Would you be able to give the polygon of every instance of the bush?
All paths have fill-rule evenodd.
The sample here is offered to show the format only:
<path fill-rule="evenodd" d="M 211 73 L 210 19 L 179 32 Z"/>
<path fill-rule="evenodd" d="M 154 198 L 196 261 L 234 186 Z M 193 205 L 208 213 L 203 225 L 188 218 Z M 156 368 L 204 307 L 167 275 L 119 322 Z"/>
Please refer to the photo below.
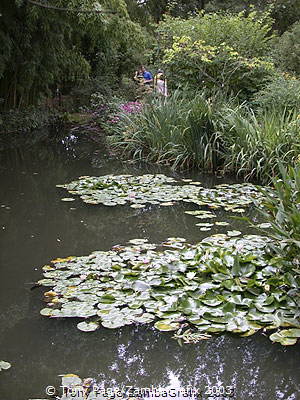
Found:
<path fill-rule="evenodd" d="M 279 68 L 289 72 L 294 73 L 300 76 L 300 45 L 299 47 L 300 39 L 300 21 L 298 21 L 287 31 L 280 37 L 275 47 L 274 52 L 274 58 Z"/>
<path fill-rule="evenodd" d="M 30 132 L 34 130 L 45 126 L 49 126 L 56 123 L 60 120 L 61 116 L 57 110 L 53 108 L 54 109 L 38 108 L 32 106 L 22 110 L 12 110 L 5 112 L 0 113 L 0 134 L 6 134 L 21 133 Z"/>
<path fill-rule="evenodd" d="M 183 19 L 170 17 L 166 17 L 164 22 L 159 24 L 157 32 L 159 39 L 159 45 L 162 51 L 172 46 L 175 37 L 189 36 L 193 42 L 201 40 L 210 46 L 219 46 L 224 44 L 230 47 L 242 56 L 247 58 L 268 56 L 271 48 L 274 36 L 271 34 L 273 21 L 267 13 L 260 15 L 252 11 L 247 17 L 244 13 L 234 14 L 219 14 L 215 13 L 209 14 L 200 14 L 187 19 Z"/>
<path fill-rule="evenodd" d="M 254 96 L 253 100 L 253 104 L 261 111 L 275 110 L 281 113 L 285 110 L 298 110 L 300 107 L 300 80 L 293 79 L 289 79 L 284 77 L 281 77 L 269 83 Z"/>
<path fill-rule="evenodd" d="M 240 98 L 245 99 L 258 90 L 275 75 L 275 70 L 273 64 L 256 58 L 248 59 L 241 56 L 237 51 L 223 43 L 218 46 L 211 46 L 200 40 L 194 41 L 189 37 L 182 37 L 175 40 L 171 49 L 166 50 L 164 59 L 164 63 L 169 71 L 173 81 L 178 85 L 188 85 L 195 90 L 204 87 L 209 88 L 213 88 L 217 87 L 230 93 L 231 92 L 239 96 Z"/>

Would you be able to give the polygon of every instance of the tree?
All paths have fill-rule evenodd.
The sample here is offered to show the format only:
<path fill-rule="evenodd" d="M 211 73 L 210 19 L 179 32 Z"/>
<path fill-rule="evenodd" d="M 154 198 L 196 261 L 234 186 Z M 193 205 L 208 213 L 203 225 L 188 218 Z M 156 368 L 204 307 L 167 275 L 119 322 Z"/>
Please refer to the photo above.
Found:
<path fill-rule="evenodd" d="M 58 85 L 68 86 L 75 85 L 89 78 L 89 73 L 105 69 L 103 63 L 112 63 L 114 67 L 114 73 L 122 74 L 140 51 L 143 45 L 143 35 L 139 26 L 130 20 L 124 0 L 102 0 L 100 4 L 90 0 L 54 0 L 45 7 L 32 3 L 28 0 L 3 0 L 1 8 L 0 25 L 0 46 L 6 51 L 0 57 L 0 97 L 4 98 L 3 107 L 20 107 L 25 105 L 38 103 L 43 96 L 49 95 L 50 91 Z M 131 47 L 130 38 L 134 41 Z M 62 10 L 66 8 L 71 11 Z"/>

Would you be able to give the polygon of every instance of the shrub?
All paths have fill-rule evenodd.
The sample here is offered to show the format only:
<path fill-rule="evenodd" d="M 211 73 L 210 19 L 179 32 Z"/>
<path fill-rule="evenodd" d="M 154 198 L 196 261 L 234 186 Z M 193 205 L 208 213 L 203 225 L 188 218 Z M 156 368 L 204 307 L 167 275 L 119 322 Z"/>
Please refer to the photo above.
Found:
<path fill-rule="evenodd" d="M 253 104 L 261 111 L 276 110 L 281 113 L 285 110 L 296 110 L 300 108 L 300 80 L 293 79 L 289 78 L 281 77 L 269 83 L 254 96 L 253 100 Z"/>
<path fill-rule="evenodd" d="M 11 134 L 21 132 L 30 132 L 45 126 L 49 126 L 54 124 L 61 120 L 61 116 L 56 109 L 48 109 L 41 107 L 37 108 L 32 106 L 22 110 L 12 110 L 5 112 L 0 113 L 0 134 Z"/>
<path fill-rule="evenodd" d="M 247 98 L 251 94 L 260 88 L 275 75 L 275 70 L 273 64 L 256 58 L 248 59 L 242 56 L 235 50 L 224 43 L 218 46 L 211 46 L 200 40 L 194 41 L 189 37 L 182 37 L 175 40 L 171 49 L 166 50 L 164 59 L 164 63 L 171 74 L 172 80 L 178 85 L 187 85 L 196 90 L 203 87 L 210 88 L 218 87 L 229 92 L 233 92 L 243 99 Z"/>
<path fill-rule="evenodd" d="M 159 24 L 157 31 L 159 39 L 159 47 L 163 50 L 172 46 L 175 37 L 189 36 L 193 42 L 201 40 L 211 46 L 219 46 L 224 44 L 230 47 L 242 56 L 247 58 L 268 56 L 274 36 L 271 34 L 273 21 L 267 13 L 260 15 L 252 11 L 247 17 L 244 13 L 234 14 L 222 14 L 214 13 L 200 14 L 187 19 L 183 19 L 166 16 L 165 21 Z"/>
<path fill-rule="evenodd" d="M 274 58 L 278 66 L 279 67 L 289 72 L 294 73 L 300 76 L 300 45 L 299 47 L 300 39 L 300 21 L 298 21 L 287 31 L 280 37 L 275 47 L 274 54 Z"/>

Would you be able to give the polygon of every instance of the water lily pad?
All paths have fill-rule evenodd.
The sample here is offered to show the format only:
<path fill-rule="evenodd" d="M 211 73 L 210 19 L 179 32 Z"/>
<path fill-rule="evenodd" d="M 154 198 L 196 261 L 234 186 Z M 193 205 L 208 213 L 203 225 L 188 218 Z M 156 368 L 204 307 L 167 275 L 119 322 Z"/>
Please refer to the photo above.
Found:
<path fill-rule="evenodd" d="M 274 341 L 272 342 L 277 342 L 281 344 L 286 346 L 288 345 L 292 345 L 296 344 L 300 336 L 299 333 L 300 331 L 299 329 L 296 329 L 292 331 L 299 331 L 296 334 L 292 332 L 290 333 L 288 332 L 292 330 L 285 330 L 284 330 L 276 332 L 271 335 L 270 336 L 270 340 Z"/>
<path fill-rule="evenodd" d="M 215 224 L 209 223 L 197 223 L 196 226 L 205 227 L 211 227 Z"/>
<path fill-rule="evenodd" d="M 227 226 L 230 224 L 228 222 L 222 221 L 217 221 L 216 220 L 215 225 L 220 226 Z"/>
<path fill-rule="evenodd" d="M 155 315 L 147 312 L 139 316 L 134 316 L 134 322 L 141 323 L 149 323 L 155 320 Z"/>
<path fill-rule="evenodd" d="M 131 204 L 130 207 L 133 208 L 137 209 L 139 208 L 143 208 L 146 206 L 143 204 Z"/>
<path fill-rule="evenodd" d="M 212 333 L 216 333 L 223 332 L 226 330 L 226 326 L 223 324 L 218 324 L 214 323 L 210 325 L 206 330 L 206 332 Z"/>
<path fill-rule="evenodd" d="M 162 321 L 158 321 L 154 324 L 155 328 L 161 331 L 173 331 L 178 329 L 180 325 L 179 323 L 170 321 L 171 320 L 160 320 Z"/>
<path fill-rule="evenodd" d="M 223 301 L 221 300 L 216 299 L 218 298 L 201 298 L 201 302 L 205 304 L 206 305 L 211 306 L 215 307 L 213 306 L 217 306 L 221 304 L 222 304 Z"/>
<path fill-rule="evenodd" d="M 263 328 L 265 332 L 283 328 L 299 328 L 295 291 L 299 276 L 297 267 L 288 275 L 277 260 L 270 262 L 270 257 L 263 252 L 269 240 L 262 236 L 252 235 L 231 238 L 224 234 L 213 235 L 198 243 L 190 244 L 183 238 L 169 238 L 160 246 L 147 243 L 146 239 L 132 239 L 128 246 L 118 245 L 107 251 L 96 251 L 87 256 L 56 259 L 48 267 L 43 269 L 44 279 L 39 282 L 52 287 L 45 294 L 46 307 L 40 313 L 51 318 L 75 317 L 88 318 L 94 316 L 101 322 L 87 320 L 78 324 L 78 328 L 84 331 L 95 330 L 100 323 L 106 328 L 113 329 L 136 323 L 150 323 L 158 319 L 155 325 L 160 330 L 179 330 L 179 336 L 183 327 L 191 330 L 189 338 L 193 334 L 219 333 L 225 330 L 247 336 Z M 213 224 L 204 222 L 202 227 L 209 227 Z M 288 337 L 288 343 L 292 342 L 293 337 Z M 123 191 L 116 184 L 117 191 Z M 195 328 L 201 332 L 194 332 Z"/>
<path fill-rule="evenodd" d="M 77 328 L 82 331 L 87 332 L 89 332 L 97 330 L 99 328 L 99 324 L 96 322 L 81 322 L 77 324 Z"/>
<path fill-rule="evenodd" d="M 113 320 L 108 319 L 101 321 L 102 326 L 109 329 L 114 329 L 122 327 L 126 325 L 126 323 L 124 319 L 117 319 Z"/>
<path fill-rule="evenodd" d="M 51 317 L 53 315 L 53 311 L 55 311 L 51 308 L 45 308 L 41 310 L 40 313 L 41 315 Z"/>
<path fill-rule="evenodd" d="M 241 232 L 236 230 L 231 230 L 233 231 L 227 231 L 227 235 L 230 237 L 233 237 L 241 235 Z"/>
<path fill-rule="evenodd" d="M 8 362 L 1 360 L 0 363 L 0 371 L 2 370 L 6 370 L 10 368 L 11 368 L 11 364 Z"/>
<path fill-rule="evenodd" d="M 142 292 L 150 289 L 150 285 L 145 282 L 138 280 L 136 281 L 135 281 L 133 286 L 134 290 Z"/>
<path fill-rule="evenodd" d="M 130 243 L 138 245 L 143 244 L 148 242 L 148 240 L 146 239 L 132 239 L 128 241 L 130 242 L 128 243 Z"/>
<path fill-rule="evenodd" d="M 247 320 L 244 316 L 236 316 L 238 317 L 234 317 L 227 323 L 226 330 L 231 332 L 238 333 L 244 333 L 250 330 L 251 330 L 251 328 Z"/>

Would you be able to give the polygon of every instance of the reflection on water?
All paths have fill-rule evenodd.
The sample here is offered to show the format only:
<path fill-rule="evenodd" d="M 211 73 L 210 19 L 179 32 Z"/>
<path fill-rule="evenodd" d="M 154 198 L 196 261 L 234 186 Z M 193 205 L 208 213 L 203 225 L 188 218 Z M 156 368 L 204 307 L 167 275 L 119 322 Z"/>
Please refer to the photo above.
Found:
<path fill-rule="evenodd" d="M 159 242 L 169 236 L 184 236 L 190 241 L 197 241 L 206 235 L 200 232 L 193 217 L 184 213 L 184 209 L 191 209 L 191 205 L 181 204 L 174 207 L 157 207 L 149 206 L 144 210 L 138 210 L 125 206 L 107 208 L 103 206 L 85 204 L 78 199 L 70 204 L 60 200 L 66 193 L 54 185 L 69 181 L 81 175 L 96 175 L 128 173 L 137 174 L 157 172 L 171 174 L 167 169 L 133 165 L 110 159 L 98 144 L 79 140 L 50 140 L 45 138 L 37 144 L 3 152 L 0 158 L 0 264 L 1 271 L 0 288 L 0 333 L 1 349 L 0 358 L 11 362 L 13 368 L 0 374 L 0 400 L 24 400 L 36 398 L 47 398 L 45 388 L 50 385 L 60 388 L 60 374 L 73 373 L 83 377 L 92 377 L 99 384 L 109 387 L 133 386 L 137 388 L 153 387 L 174 388 L 191 386 L 201 391 L 203 399 L 224 398 L 203 394 L 212 386 L 234 386 L 235 400 L 262 399 L 274 399 L 295 400 L 299 397 L 299 346 L 284 348 L 276 344 L 272 345 L 266 337 L 258 334 L 249 338 L 241 338 L 225 335 L 194 345 L 179 346 L 170 333 L 161 333 L 149 326 L 126 327 L 116 330 L 103 329 L 90 333 L 80 332 L 72 320 L 51 320 L 40 316 L 42 291 L 38 289 L 30 290 L 33 283 L 41 277 L 40 267 L 54 258 L 72 255 L 84 255 L 99 249 L 106 250 L 118 243 L 123 244 L 131 238 L 147 238 L 151 242 Z M 216 178 L 185 174 L 210 186 L 216 182 Z M 234 221 L 230 229 L 242 230 L 240 222 Z M 225 213 L 219 210 L 218 220 L 224 220 Z M 218 227 L 210 233 L 227 231 L 222 227 Z"/>

